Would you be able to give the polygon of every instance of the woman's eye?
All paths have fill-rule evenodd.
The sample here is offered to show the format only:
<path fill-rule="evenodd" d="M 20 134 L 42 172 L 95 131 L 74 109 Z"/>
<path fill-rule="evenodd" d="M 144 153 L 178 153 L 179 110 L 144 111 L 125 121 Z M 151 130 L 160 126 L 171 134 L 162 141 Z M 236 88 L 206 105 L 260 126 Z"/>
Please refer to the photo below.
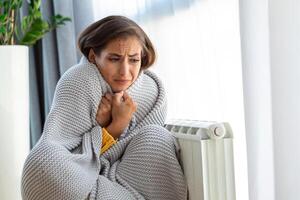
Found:
<path fill-rule="evenodd" d="M 118 62 L 119 60 L 119 58 L 109 58 L 109 61 L 114 62 Z"/>
<path fill-rule="evenodd" d="M 137 59 L 130 59 L 130 62 L 135 63 L 139 62 L 141 60 Z"/>

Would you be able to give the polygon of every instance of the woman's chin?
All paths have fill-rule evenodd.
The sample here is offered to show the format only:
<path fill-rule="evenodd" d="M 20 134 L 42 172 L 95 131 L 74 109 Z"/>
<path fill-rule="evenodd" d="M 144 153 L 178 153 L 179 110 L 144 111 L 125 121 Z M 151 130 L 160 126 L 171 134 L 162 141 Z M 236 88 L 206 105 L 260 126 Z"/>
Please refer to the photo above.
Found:
<path fill-rule="evenodd" d="M 127 87 L 123 87 L 125 86 L 121 87 L 112 87 L 112 91 L 115 93 L 116 93 L 127 90 L 129 88 Z"/>

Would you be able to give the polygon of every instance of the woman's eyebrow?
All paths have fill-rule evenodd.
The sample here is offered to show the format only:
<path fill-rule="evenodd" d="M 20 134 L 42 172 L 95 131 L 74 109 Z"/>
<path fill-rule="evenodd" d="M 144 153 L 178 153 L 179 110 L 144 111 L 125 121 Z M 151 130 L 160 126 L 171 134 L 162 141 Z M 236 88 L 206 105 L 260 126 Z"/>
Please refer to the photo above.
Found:
<path fill-rule="evenodd" d="M 110 53 L 107 55 L 114 56 L 121 57 L 123 56 L 116 53 Z"/>
<path fill-rule="evenodd" d="M 115 53 L 110 53 L 107 55 L 112 56 L 122 57 L 122 55 Z M 129 57 L 134 57 L 140 55 L 139 53 L 134 53 L 136 54 L 129 55 Z"/>
<path fill-rule="evenodd" d="M 140 54 L 136 53 L 128 56 L 131 57 L 138 56 Z"/>

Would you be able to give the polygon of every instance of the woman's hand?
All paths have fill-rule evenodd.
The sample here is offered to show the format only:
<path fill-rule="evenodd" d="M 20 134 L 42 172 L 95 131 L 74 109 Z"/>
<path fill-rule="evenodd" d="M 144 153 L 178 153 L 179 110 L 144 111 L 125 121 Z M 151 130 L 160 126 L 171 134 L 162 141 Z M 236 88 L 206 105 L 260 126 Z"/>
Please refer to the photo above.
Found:
<path fill-rule="evenodd" d="M 111 109 L 112 117 L 112 121 L 108 127 L 107 126 L 107 130 L 114 138 L 118 138 L 121 135 L 123 131 L 128 125 L 129 124 L 132 117 L 137 108 L 136 104 L 133 100 L 127 93 L 122 91 L 123 92 L 116 93 L 113 95 L 112 100 L 112 111 Z"/>
<path fill-rule="evenodd" d="M 112 117 L 112 95 L 108 93 L 106 93 L 101 99 L 101 101 L 98 107 L 97 115 L 96 116 L 96 120 L 101 127 L 106 127 L 111 123 Z"/>

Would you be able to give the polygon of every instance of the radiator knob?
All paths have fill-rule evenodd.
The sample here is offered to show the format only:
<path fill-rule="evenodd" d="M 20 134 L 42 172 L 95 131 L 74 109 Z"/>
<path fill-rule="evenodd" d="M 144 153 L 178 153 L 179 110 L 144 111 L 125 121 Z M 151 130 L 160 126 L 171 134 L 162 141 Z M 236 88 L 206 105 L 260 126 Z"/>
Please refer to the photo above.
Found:
<path fill-rule="evenodd" d="M 220 127 L 216 127 L 214 130 L 214 134 L 217 136 L 219 136 L 219 137 L 224 135 L 224 130 Z"/>
<path fill-rule="evenodd" d="M 226 133 L 225 127 L 221 124 L 214 124 L 208 129 L 210 129 L 211 137 L 211 138 L 220 139 L 224 137 Z"/>

